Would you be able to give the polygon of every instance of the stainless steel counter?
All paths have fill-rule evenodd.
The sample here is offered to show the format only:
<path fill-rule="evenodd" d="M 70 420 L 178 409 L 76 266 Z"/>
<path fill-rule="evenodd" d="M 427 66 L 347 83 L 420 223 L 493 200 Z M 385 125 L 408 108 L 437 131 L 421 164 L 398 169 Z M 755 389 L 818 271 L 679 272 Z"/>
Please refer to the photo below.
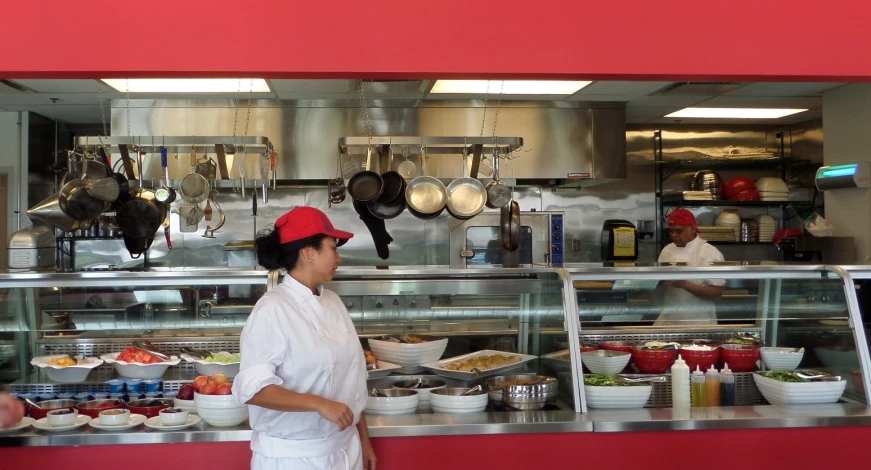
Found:
<path fill-rule="evenodd" d="M 689 409 L 682 412 L 666 408 L 622 410 L 591 410 L 585 415 L 568 411 L 554 411 L 458 414 L 421 414 L 368 417 L 371 436 L 375 438 L 453 435 L 514 434 L 580 432 L 678 431 L 682 430 L 745 429 L 799 427 L 854 426 L 871 425 L 871 407 L 859 404 L 832 404 L 826 405 L 782 406 L 754 406 L 750 407 Z M 215 428 L 202 423 L 184 431 L 164 432 L 152 431 L 143 427 L 125 432 L 102 432 L 86 426 L 78 430 L 62 433 L 45 433 L 30 428 L 27 432 L 8 436 L 0 435 L 0 447 L 47 446 L 60 446 L 249 441 L 252 433 L 247 425 L 225 428 Z"/>

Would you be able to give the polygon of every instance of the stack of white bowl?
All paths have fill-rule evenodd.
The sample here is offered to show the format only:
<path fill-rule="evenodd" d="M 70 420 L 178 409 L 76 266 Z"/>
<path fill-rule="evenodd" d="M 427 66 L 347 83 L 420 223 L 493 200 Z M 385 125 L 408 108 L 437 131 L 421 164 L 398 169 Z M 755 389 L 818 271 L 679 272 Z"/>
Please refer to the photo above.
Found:
<path fill-rule="evenodd" d="M 373 415 L 387 415 L 412 414 L 417 411 L 419 400 L 419 394 L 417 390 L 401 389 L 379 389 L 377 395 L 370 392 L 365 409 L 366 414 Z"/>
<path fill-rule="evenodd" d="M 717 216 L 715 223 L 716 226 L 720 226 L 732 228 L 734 235 L 734 241 L 738 241 L 740 235 L 741 219 L 735 211 L 724 210 Z"/>
<path fill-rule="evenodd" d="M 787 184 L 782 179 L 766 177 L 767 178 L 761 178 L 756 182 L 756 186 L 759 193 L 761 201 L 788 201 L 789 191 Z"/>
<path fill-rule="evenodd" d="M 433 390 L 446 388 L 446 384 L 443 380 L 433 378 L 431 379 L 422 379 L 418 386 L 414 379 L 400 381 L 393 384 L 393 387 L 399 389 L 406 389 L 417 390 L 419 398 L 417 409 L 418 412 L 427 412 L 431 411 L 431 393 Z"/>
<path fill-rule="evenodd" d="M 652 385 L 618 386 L 595 386 L 585 385 L 584 390 L 586 401 L 589 408 L 596 409 L 643 408 L 647 402 L 652 392 Z"/>
<path fill-rule="evenodd" d="M 378 359 L 401 366 L 396 372 L 403 374 L 412 374 L 425 370 L 420 364 L 439 360 L 447 347 L 448 339 L 443 339 L 412 344 L 387 341 L 370 338 L 368 342 L 370 348 Z"/>
<path fill-rule="evenodd" d="M 472 392 L 467 395 L 461 395 L 470 389 L 463 387 L 461 388 L 447 388 L 432 390 L 430 399 L 433 412 L 441 413 L 464 413 L 481 412 L 485 410 L 488 402 L 488 392 L 483 390 Z"/>
<path fill-rule="evenodd" d="M 212 426 L 219 427 L 227 427 L 239 425 L 248 418 L 248 410 L 247 405 L 240 405 L 233 395 L 204 395 L 195 392 L 194 401 L 199 416 L 207 423 Z"/>
<path fill-rule="evenodd" d="M 771 215 L 761 215 L 756 218 L 759 230 L 759 242 L 769 242 L 773 241 L 773 238 L 777 229 L 776 226 L 776 220 Z"/>
<path fill-rule="evenodd" d="M 753 377 L 759 391 L 768 402 L 773 405 L 808 404 L 820 404 L 837 402 L 845 390 L 848 381 L 804 382 L 784 382 L 764 376 L 754 372 Z"/>

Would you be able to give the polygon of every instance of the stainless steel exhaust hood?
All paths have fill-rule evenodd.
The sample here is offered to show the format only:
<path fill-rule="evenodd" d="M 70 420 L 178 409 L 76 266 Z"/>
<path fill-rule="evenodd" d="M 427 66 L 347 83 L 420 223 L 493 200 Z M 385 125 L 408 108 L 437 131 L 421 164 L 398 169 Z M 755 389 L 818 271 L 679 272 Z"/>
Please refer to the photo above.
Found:
<path fill-rule="evenodd" d="M 626 178 L 625 107 L 623 103 L 539 102 L 502 102 L 498 117 L 497 135 L 523 138 L 523 147 L 513 152 L 500 166 L 501 177 L 536 184 L 563 184 L 582 186 Z M 345 100 L 323 101 L 290 101 L 259 100 L 251 102 L 250 135 L 267 136 L 280 154 L 277 164 L 279 180 L 327 180 L 337 177 L 338 148 L 336 144 L 341 137 L 367 135 L 358 101 Z M 372 100 L 369 112 L 374 136 L 480 136 L 484 107 L 481 101 Z M 163 136 L 232 135 L 234 110 L 232 101 L 130 100 L 130 134 Z M 442 178 L 462 177 L 462 154 L 431 157 L 425 162 L 427 174 Z M 126 133 L 128 112 L 125 100 L 114 100 L 112 114 L 112 129 Z M 419 146 L 403 145 L 393 149 L 396 164 L 406 157 L 420 169 Z M 148 154 L 144 163 L 144 178 L 159 179 L 161 174 L 159 155 Z M 184 159 L 170 160 L 170 170 L 173 180 L 191 171 Z M 342 166 L 347 173 L 363 167 L 363 157 L 358 155 L 343 159 Z M 246 160 L 245 174 L 248 179 L 259 177 L 258 157 L 252 156 Z M 491 102 L 487 109 L 484 136 L 492 136 L 495 111 Z M 231 170 L 231 178 L 238 178 L 239 167 Z"/>

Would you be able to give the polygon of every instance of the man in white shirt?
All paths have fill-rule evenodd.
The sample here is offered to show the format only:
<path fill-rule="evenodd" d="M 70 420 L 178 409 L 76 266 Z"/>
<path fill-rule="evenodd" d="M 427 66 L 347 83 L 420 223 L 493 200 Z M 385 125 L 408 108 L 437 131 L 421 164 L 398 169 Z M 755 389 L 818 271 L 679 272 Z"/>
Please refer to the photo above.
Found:
<path fill-rule="evenodd" d="M 716 325 L 716 311 L 713 301 L 721 298 L 725 279 L 694 279 L 692 280 L 664 281 L 660 284 L 665 286 L 664 308 L 656 322 L 655 326 L 684 325 Z M 695 216 L 687 209 L 677 209 L 668 216 L 669 232 L 672 242 L 663 249 L 658 260 L 661 263 L 683 263 L 689 266 L 695 266 L 725 261 L 722 253 L 699 236 Z"/>

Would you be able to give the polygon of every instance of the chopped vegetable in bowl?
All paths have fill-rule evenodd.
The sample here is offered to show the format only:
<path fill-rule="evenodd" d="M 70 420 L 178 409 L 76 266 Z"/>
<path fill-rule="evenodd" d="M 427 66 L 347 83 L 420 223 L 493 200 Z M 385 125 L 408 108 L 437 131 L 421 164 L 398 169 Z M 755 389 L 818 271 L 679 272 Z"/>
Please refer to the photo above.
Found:
<path fill-rule="evenodd" d="M 794 372 L 788 371 L 769 371 L 764 374 L 767 378 L 774 379 L 783 382 L 806 382 L 806 380 L 796 376 Z"/>
<path fill-rule="evenodd" d="M 240 353 L 234 353 L 230 354 L 220 352 L 214 353 L 204 360 L 207 362 L 214 363 L 231 364 L 240 362 Z"/>
<path fill-rule="evenodd" d="M 645 382 L 624 382 L 616 380 L 618 376 L 592 374 L 584 376 L 584 384 L 591 386 L 646 386 L 651 384 Z"/>

